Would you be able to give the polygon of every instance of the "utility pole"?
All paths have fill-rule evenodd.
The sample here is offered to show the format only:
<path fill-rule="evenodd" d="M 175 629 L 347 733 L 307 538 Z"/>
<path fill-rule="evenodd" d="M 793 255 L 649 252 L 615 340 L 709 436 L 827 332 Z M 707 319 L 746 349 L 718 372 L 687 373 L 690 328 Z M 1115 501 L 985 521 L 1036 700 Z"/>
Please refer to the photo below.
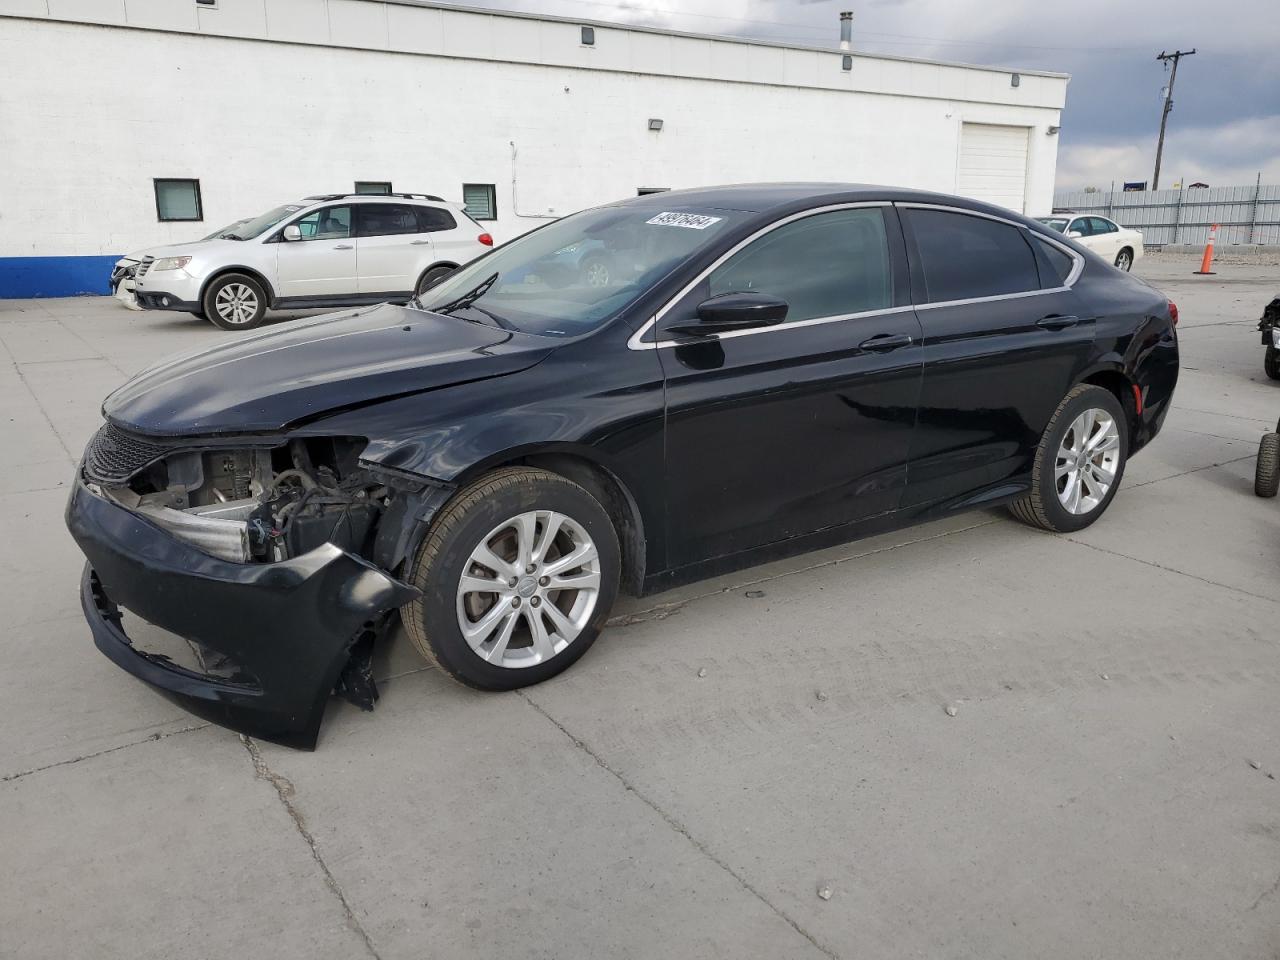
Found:
<path fill-rule="evenodd" d="M 1196 54 L 1195 48 L 1189 51 L 1183 51 L 1177 50 L 1173 53 L 1161 52 L 1156 59 L 1163 62 L 1167 65 L 1172 61 L 1172 69 L 1164 100 L 1154 171 L 1151 188 L 1153 191 L 1158 189 L 1162 154 L 1168 116 L 1173 106 L 1172 96 L 1179 61 L 1182 57 Z"/>

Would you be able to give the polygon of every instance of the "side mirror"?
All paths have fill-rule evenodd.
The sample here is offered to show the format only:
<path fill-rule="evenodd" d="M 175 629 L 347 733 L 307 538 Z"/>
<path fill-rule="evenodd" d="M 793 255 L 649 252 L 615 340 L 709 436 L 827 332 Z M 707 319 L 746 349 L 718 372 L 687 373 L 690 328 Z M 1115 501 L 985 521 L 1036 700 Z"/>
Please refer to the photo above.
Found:
<path fill-rule="evenodd" d="M 734 292 L 716 296 L 702 302 L 697 309 L 697 319 L 671 325 L 667 329 L 672 332 L 693 336 L 707 337 L 722 333 L 775 325 L 783 321 L 788 313 L 788 304 L 784 300 L 768 294 L 751 292 Z"/>
<path fill-rule="evenodd" d="M 302 239 L 302 234 L 300 228 L 297 224 L 289 224 L 283 229 L 282 236 L 285 241 L 298 241 Z"/>
<path fill-rule="evenodd" d="M 1084 235 L 1080 231 L 1072 230 L 1065 235 L 1070 238 L 1080 238 Z"/>

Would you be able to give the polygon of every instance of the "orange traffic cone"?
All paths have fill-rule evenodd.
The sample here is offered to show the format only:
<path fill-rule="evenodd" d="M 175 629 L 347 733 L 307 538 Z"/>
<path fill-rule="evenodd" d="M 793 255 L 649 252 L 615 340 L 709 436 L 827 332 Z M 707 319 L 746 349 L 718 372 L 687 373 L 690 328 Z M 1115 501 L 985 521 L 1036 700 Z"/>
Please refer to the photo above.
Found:
<path fill-rule="evenodd" d="M 1214 271 L 1210 270 L 1213 258 L 1213 250 L 1219 224 L 1213 224 L 1210 229 L 1207 243 L 1205 247 L 1200 270 L 1193 272 L 1198 275 L 1213 275 Z"/>

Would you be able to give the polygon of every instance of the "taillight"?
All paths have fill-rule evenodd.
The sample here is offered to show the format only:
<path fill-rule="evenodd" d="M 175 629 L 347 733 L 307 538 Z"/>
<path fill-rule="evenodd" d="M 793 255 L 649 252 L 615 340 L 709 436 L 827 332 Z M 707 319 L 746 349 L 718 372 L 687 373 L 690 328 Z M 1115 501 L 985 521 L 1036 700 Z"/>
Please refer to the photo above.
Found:
<path fill-rule="evenodd" d="M 486 246 L 492 247 L 494 242 L 492 236 L 486 232 L 478 236 L 478 242 Z M 1175 323 L 1176 321 L 1176 307 L 1175 309 Z"/>
<path fill-rule="evenodd" d="M 1171 300 L 1168 303 L 1169 311 L 1173 325 L 1177 326 L 1179 318 L 1179 313 L 1177 305 Z"/>

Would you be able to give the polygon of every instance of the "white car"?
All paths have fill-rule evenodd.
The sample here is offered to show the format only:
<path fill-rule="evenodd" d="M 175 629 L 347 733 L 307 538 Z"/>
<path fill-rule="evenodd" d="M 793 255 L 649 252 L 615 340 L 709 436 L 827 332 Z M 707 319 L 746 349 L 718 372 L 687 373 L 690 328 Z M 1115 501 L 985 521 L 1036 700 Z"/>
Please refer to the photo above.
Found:
<path fill-rule="evenodd" d="M 1143 237 L 1141 232 L 1120 226 L 1110 219 L 1092 214 L 1080 215 L 1066 212 L 1047 217 L 1036 218 L 1043 224 L 1073 239 L 1111 262 L 1119 269 L 1129 271 L 1135 261 L 1144 256 Z"/>
<path fill-rule="evenodd" d="M 128 308 L 134 310 L 140 310 L 134 291 L 134 277 L 137 266 L 146 257 L 154 255 L 151 249 L 127 254 L 114 263 L 109 283 L 112 295 Z M 247 222 L 249 218 L 244 218 L 227 225 L 201 238 L 198 242 L 215 239 Z"/>
<path fill-rule="evenodd" d="M 297 203 L 282 205 L 203 241 L 149 249 L 134 269 L 133 292 L 140 309 L 184 311 L 206 318 L 222 329 L 246 330 L 260 325 L 268 309 L 299 309 L 354 306 L 389 301 L 407 301 L 460 266 L 485 253 L 493 244 L 492 236 L 466 214 L 463 207 L 428 195 L 394 194 L 389 195 L 337 194 L 309 197 Z"/>

